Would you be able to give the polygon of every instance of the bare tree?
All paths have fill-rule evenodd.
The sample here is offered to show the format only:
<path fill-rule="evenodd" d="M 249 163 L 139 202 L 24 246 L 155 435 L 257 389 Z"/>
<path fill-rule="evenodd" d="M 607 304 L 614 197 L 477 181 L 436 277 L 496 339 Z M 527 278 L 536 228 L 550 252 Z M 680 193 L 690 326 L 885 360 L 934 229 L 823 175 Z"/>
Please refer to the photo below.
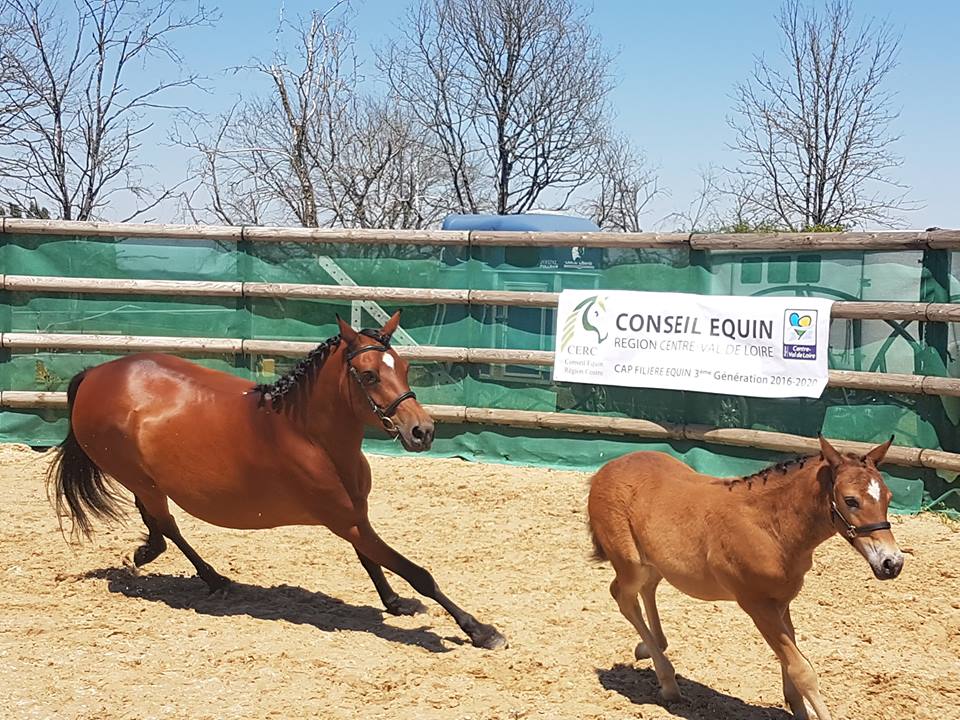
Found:
<path fill-rule="evenodd" d="M 743 185 L 755 191 L 746 204 L 790 230 L 823 227 L 849 227 L 866 223 L 895 224 L 898 213 L 910 207 L 903 189 L 887 173 L 902 163 L 892 150 L 898 137 L 888 129 L 898 115 L 884 82 L 896 64 L 899 40 L 888 25 L 871 21 L 856 27 L 849 0 L 827 0 L 822 12 L 805 6 L 798 0 L 786 0 L 777 19 L 782 36 L 781 62 L 773 63 L 759 57 L 750 79 L 735 88 L 734 149 L 742 153 L 742 164 L 738 169 Z"/>
<path fill-rule="evenodd" d="M 349 12 L 344 3 L 338 3 L 325 13 L 315 12 L 299 23 L 281 22 L 281 37 L 292 34 L 292 41 L 283 42 L 269 62 L 259 61 L 242 70 L 253 70 L 269 79 L 270 92 L 239 102 L 230 112 L 210 121 L 190 114 L 178 126 L 177 142 L 197 151 L 200 183 L 185 198 L 189 215 L 197 220 L 205 209 L 221 222 L 293 222 L 307 227 L 328 226 L 420 228 L 437 222 L 450 205 L 447 175 L 423 139 L 423 133 L 406 113 L 381 100 L 366 97 L 357 89 L 362 83 L 349 24 Z"/>
<path fill-rule="evenodd" d="M 574 191 L 594 180 L 607 104 L 610 59 L 589 27 L 587 13 L 577 10 L 572 0 L 423 0 L 408 13 L 401 38 L 380 53 L 380 65 L 394 95 L 428 133 L 433 150 L 444 160 L 459 211 L 476 212 L 491 208 L 500 213 L 520 213 L 537 206 L 565 207 Z"/>
<path fill-rule="evenodd" d="M 11 200 L 25 208 L 40 201 L 62 219 L 92 219 L 118 192 L 132 195 L 138 205 L 134 217 L 162 202 L 172 191 L 147 187 L 142 180 L 143 167 L 138 158 L 143 138 L 152 126 L 149 114 L 156 109 L 170 109 L 164 102 L 171 91 L 197 83 L 194 75 L 181 76 L 182 58 L 170 41 L 181 31 L 211 22 L 214 16 L 200 4 L 181 14 L 181 0 L 78 0 L 68 21 L 60 4 L 52 0 L 7 0 L 2 7 L 2 26 L 12 28 L 3 46 L 3 65 L 8 77 L 3 85 L 3 101 L 12 108 L 12 130 L 0 139 L 0 184 Z M 149 79 L 152 71 L 173 69 L 177 79 Z"/>
<path fill-rule="evenodd" d="M 622 135 L 611 135 L 601 147 L 597 169 L 596 195 L 581 206 L 581 211 L 592 219 L 601 229 L 625 232 L 642 232 L 641 218 L 652 200 L 663 193 L 655 169 L 650 166 L 645 157 Z"/>

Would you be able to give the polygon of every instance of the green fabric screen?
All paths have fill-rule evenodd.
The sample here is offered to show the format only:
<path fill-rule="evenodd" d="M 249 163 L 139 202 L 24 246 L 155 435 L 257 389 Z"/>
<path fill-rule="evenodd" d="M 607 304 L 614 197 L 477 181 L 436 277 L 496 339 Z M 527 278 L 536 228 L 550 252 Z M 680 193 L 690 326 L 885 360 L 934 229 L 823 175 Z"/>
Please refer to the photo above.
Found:
<path fill-rule="evenodd" d="M 839 300 L 960 301 L 960 267 L 949 251 L 838 253 L 536 248 L 332 245 L 307 243 L 38 236 L 0 235 L 0 273 L 76 277 L 252 281 L 557 292 L 565 288 L 660 290 L 708 294 L 821 296 Z M 423 362 L 411 368 L 411 384 L 425 403 L 596 414 L 776 431 L 811 436 L 821 431 L 828 436 L 879 443 L 895 432 L 898 444 L 960 452 L 960 399 L 829 388 L 820 399 L 759 399 L 695 393 L 553 383 L 548 368 Z M 221 337 L 320 341 L 336 332 L 335 315 L 359 317 L 364 327 L 378 324 L 375 315 L 397 309 L 393 305 L 272 298 L 221 298 L 7 292 L 0 299 L 0 331 Z M 668 449 L 703 471 L 719 474 L 749 473 L 779 458 L 776 454 L 715 446 L 666 445 L 634 439 L 451 425 L 444 427 L 433 454 L 591 470 L 618 454 L 641 448 Z M 835 320 L 831 325 L 830 366 L 837 369 L 946 376 L 960 375 L 957 324 Z M 411 342 L 423 345 L 548 350 L 553 348 L 554 313 L 551 309 L 460 305 L 405 305 L 402 327 Z M 0 385 L 3 389 L 62 391 L 75 372 L 113 357 L 101 353 L 4 350 L 0 359 Z M 951 474 L 892 466 L 886 469 L 900 511 L 915 511 L 941 498 L 948 507 L 960 508 L 959 485 Z M 42 446 L 58 442 L 66 430 L 62 411 L 5 409 L 0 415 L 0 440 Z M 283 357 L 231 356 L 196 358 L 200 363 L 266 382 L 294 362 Z M 379 452 L 394 452 L 396 447 L 371 435 L 367 448 Z"/>

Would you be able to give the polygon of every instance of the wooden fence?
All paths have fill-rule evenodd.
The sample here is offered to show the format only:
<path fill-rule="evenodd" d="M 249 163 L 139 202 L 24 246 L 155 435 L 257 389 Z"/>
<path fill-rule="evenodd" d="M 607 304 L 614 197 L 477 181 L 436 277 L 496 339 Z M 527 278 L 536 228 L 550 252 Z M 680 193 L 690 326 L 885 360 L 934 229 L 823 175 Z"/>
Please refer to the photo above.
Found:
<path fill-rule="evenodd" d="M 317 243 L 548 247 L 685 248 L 697 251 L 761 250 L 766 252 L 837 251 L 960 250 L 960 231 L 853 233 L 690 234 L 662 233 L 549 233 L 457 231 L 405 231 L 130 224 L 52 221 L 3 218 L 0 232 L 76 237 L 137 237 L 155 239 Z M 180 281 L 0 275 L 0 288 L 10 291 L 112 295 L 255 297 L 385 301 L 394 304 L 439 304 L 556 307 L 557 293 L 445 289 L 397 288 L 287 283 Z M 817 451 L 816 438 L 747 429 L 661 424 L 638 419 L 456 406 L 427 406 L 438 422 L 489 424 L 712 443 L 797 453 Z M 234 338 L 198 338 L 9 332 L 0 334 L 0 346 L 13 349 L 128 351 L 147 350 L 196 354 L 269 354 L 298 357 L 314 347 L 314 343 Z M 832 387 L 960 397 L 960 379 L 929 376 L 832 370 L 827 383 Z M 960 304 L 907 302 L 835 302 L 832 311 L 833 319 L 939 322 L 960 322 Z M 552 352 L 477 348 L 408 346 L 397 349 L 411 360 L 495 364 L 553 365 Z M 891 463 L 960 472 L 960 454 L 895 445 L 887 456 Z M 0 390 L 0 408 L 65 407 L 65 393 Z M 868 445 L 837 439 L 838 446 L 850 451 L 863 451 Z"/>

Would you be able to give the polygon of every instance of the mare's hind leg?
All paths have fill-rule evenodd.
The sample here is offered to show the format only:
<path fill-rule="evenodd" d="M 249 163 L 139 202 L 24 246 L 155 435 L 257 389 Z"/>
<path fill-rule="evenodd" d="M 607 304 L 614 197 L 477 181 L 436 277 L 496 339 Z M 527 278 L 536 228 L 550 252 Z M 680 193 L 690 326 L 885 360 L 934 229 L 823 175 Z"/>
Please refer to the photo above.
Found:
<path fill-rule="evenodd" d="M 417 598 L 401 598 L 392 588 L 384 575 L 381 566 L 371 560 L 358 551 L 357 552 L 360 561 L 370 577 L 388 613 L 399 616 L 406 615 L 408 616 L 426 612 L 426 607 Z"/>
<path fill-rule="evenodd" d="M 489 649 L 500 649 L 507 646 L 507 640 L 491 625 L 481 623 L 473 616 L 462 609 L 441 592 L 431 574 L 425 569 L 415 564 L 387 545 L 375 532 L 369 524 L 354 527 L 342 534 L 355 548 L 359 554 L 374 563 L 395 573 L 403 578 L 419 593 L 436 601 L 451 615 L 458 625 L 470 638 L 474 646 Z"/>
<path fill-rule="evenodd" d="M 144 543 L 137 548 L 134 554 L 134 563 L 138 568 L 156 559 L 166 548 L 166 542 L 156 520 L 148 514 L 141 500 L 135 496 L 135 504 L 148 531 Z"/>
<path fill-rule="evenodd" d="M 634 627 L 642 639 L 644 647 L 649 650 L 664 700 L 669 701 L 678 700 L 682 697 L 676 680 L 674 667 L 660 648 L 658 640 L 644 621 L 637 597 L 638 592 L 643 585 L 644 577 L 646 573 L 643 565 L 629 561 L 626 567 L 615 567 L 618 576 L 611 584 L 610 591 L 623 615 Z"/>
<path fill-rule="evenodd" d="M 138 498 L 138 508 L 143 500 L 141 512 L 148 527 L 153 533 L 153 528 L 146 518 L 149 517 L 153 524 L 162 535 L 169 539 L 178 547 L 194 566 L 198 574 L 208 586 L 212 592 L 226 588 L 230 583 L 229 579 L 221 575 L 202 559 L 183 537 L 174 518 L 170 513 L 166 496 L 159 496 Z"/>
<path fill-rule="evenodd" d="M 639 590 L 643 605 L 644 612 L 654 637 L 661 651 L 666 651 L 668 643 L 663 632 L 656 602 L 656 592 L 662 576 L 656 569 L 649 565 L 645 565 L 641 568 L 643 583 Z M 642 640 L 635 648 L 635 656 L 637 660 L 650 659 L 651 653 Z"/>

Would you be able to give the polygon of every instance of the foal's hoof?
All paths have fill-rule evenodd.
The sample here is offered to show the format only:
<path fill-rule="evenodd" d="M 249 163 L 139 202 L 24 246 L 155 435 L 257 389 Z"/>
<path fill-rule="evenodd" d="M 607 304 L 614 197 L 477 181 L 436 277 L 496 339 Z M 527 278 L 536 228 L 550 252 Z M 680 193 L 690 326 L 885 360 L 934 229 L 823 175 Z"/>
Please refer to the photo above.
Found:
<path fill-rule="evenodd" d="M 397 616 L 412 616 L 428 612 L 426 606 L 419 600 L 415 598 L 403 598 L 397 597 L 396 599 L 386 604 L 385 608 L 388 613 Z"/>
<path fill-rule="evenodd" d="M 508 645 L 506 638 L 500 633 L 492 625 L 478 624 L 476 628 L 471 634 L 471 638 L 472 644 L 476 647 L 491 650 L 505 649 Z"/>
<path fill-rule="evenodd" d="M 650 658 L 651 654 L 645 642 L 641 642 L 636 645 L 634 653 L 636 660 L 645 660 Z M 666 644 L 660 649 L 662 650 L 666 650 Z"/>
<path fill-rule="evenodd" d="M 674 702 L 682 700 L 682 695 L 678 687 L 675 683 L 672 687 L 661 687 L 660 693 L 662 698 L 665 702 Z"/>

